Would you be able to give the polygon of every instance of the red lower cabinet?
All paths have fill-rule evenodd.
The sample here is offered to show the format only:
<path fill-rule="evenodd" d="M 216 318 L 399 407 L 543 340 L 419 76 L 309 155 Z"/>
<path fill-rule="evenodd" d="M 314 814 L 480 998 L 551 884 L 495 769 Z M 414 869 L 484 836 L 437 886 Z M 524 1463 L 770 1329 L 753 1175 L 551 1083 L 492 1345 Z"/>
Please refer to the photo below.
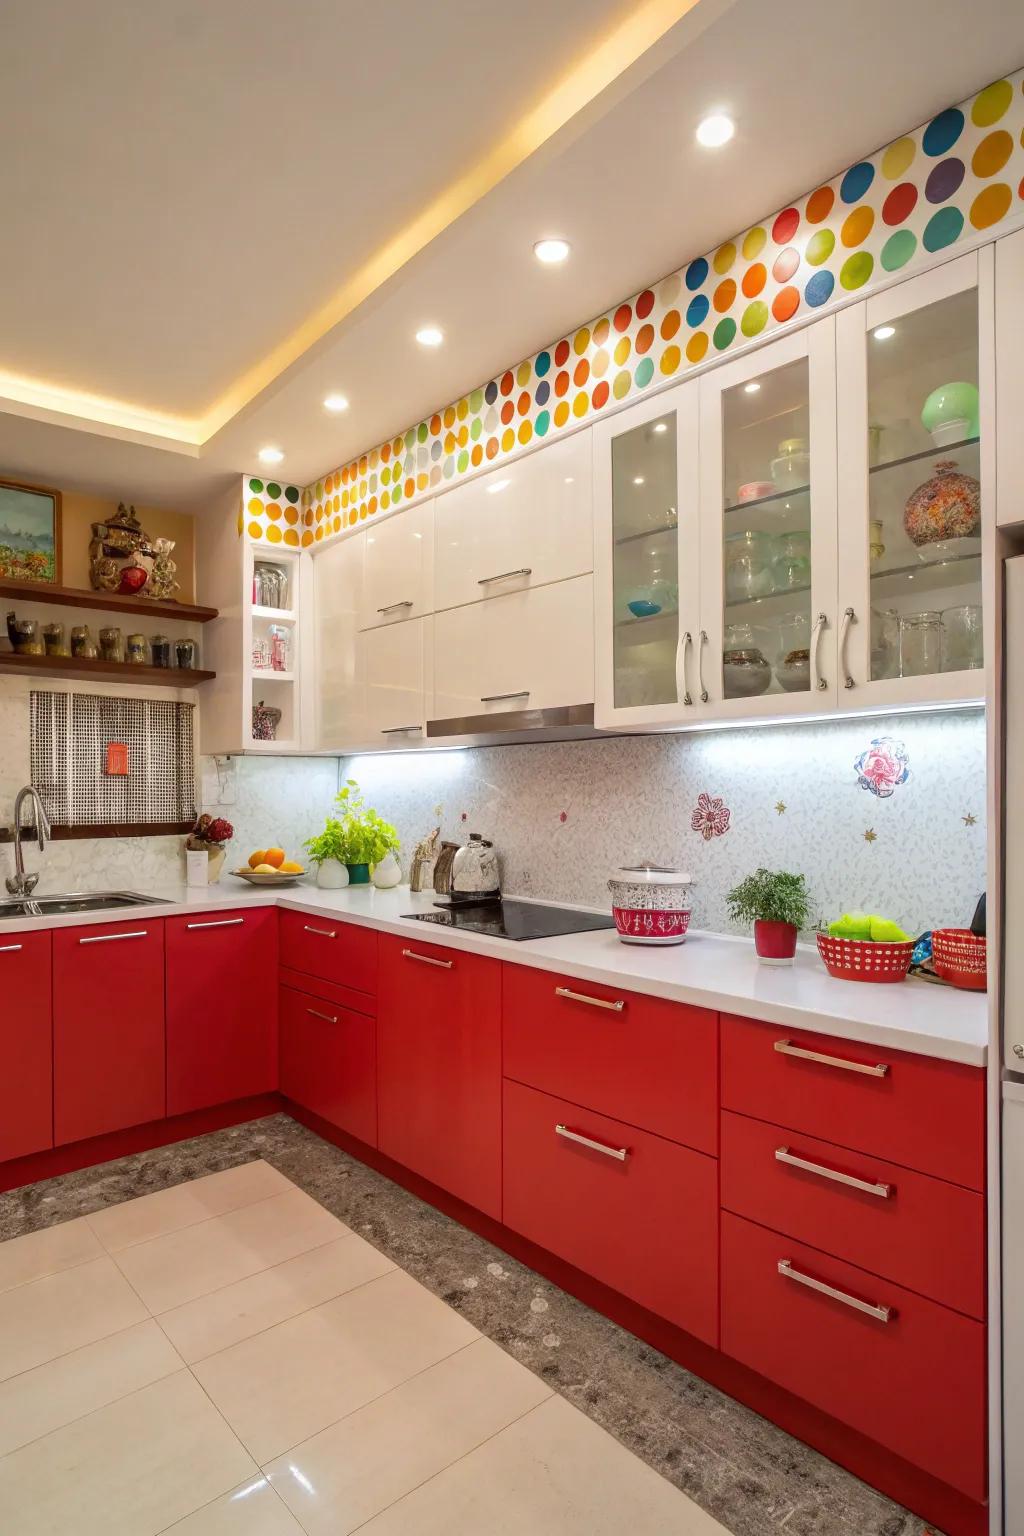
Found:
<path fill-rule="evenodd" d="M 172 918 L 166 921 L 167 1115 L 176 1115 L 270 1091 L 277 1086 L 277 911 L 270 907 Z"/>
<path fill-rule="evenodd" d="M 54 1138 L 57 1146 L 164 1117 L 165 1109 L 164 921 L 142 920 L 54 931 L 53 942 Z"/>
<path fill-rule="evenodd" d="M 985 1330 L 982 1324 L 876 1276 L 763 1227 L 722 1212 L 722 1348 L 725 1353 L 978 1502 L 986 1497 L 985 1414 Z"/>
<path fill-rule="evenodd" d="M 373 1017 L 291 986 L 280 987 L 280 1089 L 284 1095 L 335 1126 L 373 1147 L 377 1145 L 376 1063 L 376 1025 Z"/>
<path fill-rule="evenodd" d="M 501 963 L 477 955 L 382 935 L 380 941 L 378 988 L 379 1145 L 382 1152 L 491 1217 L 501 1217 Z"/>
<path fill-rule="evenodd" d="M 506 1079 L 504 1086 L 503 1187 L 505 1225 L 709 1344 L 718 1344 L 718 1183 L 716 1159 Z"/>
<path fill-rule="evenodd" d="M 0 1131 L 0 1161 L 21 1157 L 53 1146 L 53 1054 L 51 1000 L 51 934 L 46 932 L 0 936 Z"/>

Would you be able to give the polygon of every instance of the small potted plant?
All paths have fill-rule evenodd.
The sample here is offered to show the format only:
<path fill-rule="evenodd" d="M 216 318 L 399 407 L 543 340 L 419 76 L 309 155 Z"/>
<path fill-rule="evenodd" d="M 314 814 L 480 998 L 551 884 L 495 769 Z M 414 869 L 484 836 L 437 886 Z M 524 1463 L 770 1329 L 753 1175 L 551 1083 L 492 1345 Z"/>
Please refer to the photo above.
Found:
<path fill-rule="evenodd" d="M 224 818 L 214 818 L 204 813 L 199 818 L 185 842 L 187 881 L 189 885 L 214 883 L 219 879 L 225 858 L 225 845 L 234 835 L 233 825 Z"/>
<path fill-rule="evenodd" d="M 310 858 L 317 866 L 316 884 L 325 889 L 341 889 L 349 884 L 349 872 L 345 861 L 346 847 L 340 822 L 334 817 L 329 816 L 321 833 L 305 841 L 304 846 Z"/>
<path fill-rule="evenodd" d="M 726 897 L 730 915 L 737 922 L 753 922 L 755 949 L 762 963 L 776 965 L 791 965 L 794 958 L 798 931 L 807 924 L 809 901 L 804 875 L 760 867 L 731 890 Z"/>
<path fill-rule="evenodd" d="M 355 780 L 349 780 L 338 792 L 336 800 L 340 813 L 338 817 L 329 817 L 322 834 L 307 841 L 304 846 L 313 860 L 318 863 L 318 884 L 334 883 L 334 874 L 329 870 L 326 882 L 321 877 L 325 862 L 332 860 L 346 866 L 349 884 L 369 884 L 371 868 L 387 861 L 389 866 L 398 862 L 387 857 L 396 854 L 400 844 L 396 829 L 365 804 Z"/>

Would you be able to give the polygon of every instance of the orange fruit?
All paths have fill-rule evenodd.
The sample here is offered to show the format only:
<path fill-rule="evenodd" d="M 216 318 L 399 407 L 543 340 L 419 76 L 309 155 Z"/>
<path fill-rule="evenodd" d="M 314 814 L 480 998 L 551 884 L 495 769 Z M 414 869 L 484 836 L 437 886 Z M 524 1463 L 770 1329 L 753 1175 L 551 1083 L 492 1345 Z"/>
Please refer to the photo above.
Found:
<path fill-rule="evenodd" d="M 263 861 L 275 868 L 279 868 L 285 860 L 286 855 L 283 849 L 275 847 L 271 847 L 266 850 L 263 856 Z"/>
<path fill-rule="evenodd" d="M 250 868 L 254 869 L 259 865 L 263 863 L 265 859 L 265 853 L 262 849 L 254 852 L 249 856 L 248 863 Z"/>
<path fill-rule="evenodd" d="M 304 867 L 294 861 L 286 860 L 279 866 L 280 873 L 288 873 L 299 874 L 304 873 Z"/>

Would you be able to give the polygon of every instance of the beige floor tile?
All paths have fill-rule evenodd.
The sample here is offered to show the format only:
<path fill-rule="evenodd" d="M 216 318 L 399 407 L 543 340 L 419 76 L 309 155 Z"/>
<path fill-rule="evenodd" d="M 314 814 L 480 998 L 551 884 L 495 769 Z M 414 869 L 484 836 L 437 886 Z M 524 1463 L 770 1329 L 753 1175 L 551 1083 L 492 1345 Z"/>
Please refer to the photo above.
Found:
<path fill-rule="evenodd" d="M 479 1337 L 476 1329 L 402 1271 L 397 1270 L 194 1365 L 196 1376 L 261 1465 Z"/>
<path fill-rule="evenodd" d="M 554 1536 L 644 1536 L 728 1536 L 725 1528 L 561 1397 L 551 1398 L 363 1526 L 362 1536 L 528 1536 L 550 1533 Z"/>
<path fill-rule="evenodd" d="M 481 1338 L 268 1464 L 264 1470 L 310 1536 L 344 1536 L 550 1396 L 549 1387 L 487 1339 Z"/>
<path fill-rule="evenodd" d="M 85 1219 L 77 1219 L 0 1243 L 0 1292 L 75 1266 L 101 1255 L 104 1251 Z"/>
<path fill-rule="evenodd" d="M 165 1536 L 303 1536 L 302 1528 L 286 1508 L 265 1478 L 257 1477 L 229 1493 L 222 1495 L 208 1505 L 169 1527 Z"/>
<path fill-rule="evenodd" d="M 0 1510 L 5 1511 L 5 1529 L 20 1536 L 152 1536 L 259 1472 L 190 1374 L 183 1370 L 72 1423 L 0 1459 Z"/>
<path fill-rule="evenodd" d="M 158 1314 L 345 1235 L 350 1230 L 305 1193 L 295 1188 L 214 1218 L 118 1251 L 115 1260 L 151 1310 Z"/>
<path fill-rule="evenodd" d="M 0 1295 L 0 1381 L 146 1319 L 148 1312 L 111 1258 L 103 1257 L 14 1288 Z"/>
<path fill-rule="evenodd" d="M 0 1456 L 182 1368 L 182 1360 L 155 1321 L 146 1321 L 73 1351 L 0 1383 Z"/>
<path fill-rule="evenodd" d="M 114 1253 L 127 1247 L 206 1220 L 294 1188 L 290 1181 L 262 1159 L 251 1162 L 116 1205 L 90 1215 L 86 1220 L 107 1250 Z"/>
<path fill-rule="evenodd" d="M 350 1234 L 166 1312 L 160 1315 L 160 1323 L 184 1359 L 191 1363 L 249 1337 L 384 1274 L 395 1268 L 392 1262 L 357 1235 Z"/>

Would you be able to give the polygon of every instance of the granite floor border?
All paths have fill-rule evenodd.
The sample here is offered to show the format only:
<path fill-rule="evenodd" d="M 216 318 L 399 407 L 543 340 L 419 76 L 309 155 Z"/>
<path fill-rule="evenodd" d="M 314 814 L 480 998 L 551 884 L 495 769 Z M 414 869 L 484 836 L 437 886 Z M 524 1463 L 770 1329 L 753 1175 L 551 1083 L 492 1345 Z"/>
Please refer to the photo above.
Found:
<path fill-rule="evenodd" d="M 267 1161 L 467 1319 L 686 1494 L 736 1536 L 941 1536 L 913 1515 L 413 1195 L 282 1113 L 47 1180 L 0 1195 L 0 1242 L 261 1157 Z"/>

